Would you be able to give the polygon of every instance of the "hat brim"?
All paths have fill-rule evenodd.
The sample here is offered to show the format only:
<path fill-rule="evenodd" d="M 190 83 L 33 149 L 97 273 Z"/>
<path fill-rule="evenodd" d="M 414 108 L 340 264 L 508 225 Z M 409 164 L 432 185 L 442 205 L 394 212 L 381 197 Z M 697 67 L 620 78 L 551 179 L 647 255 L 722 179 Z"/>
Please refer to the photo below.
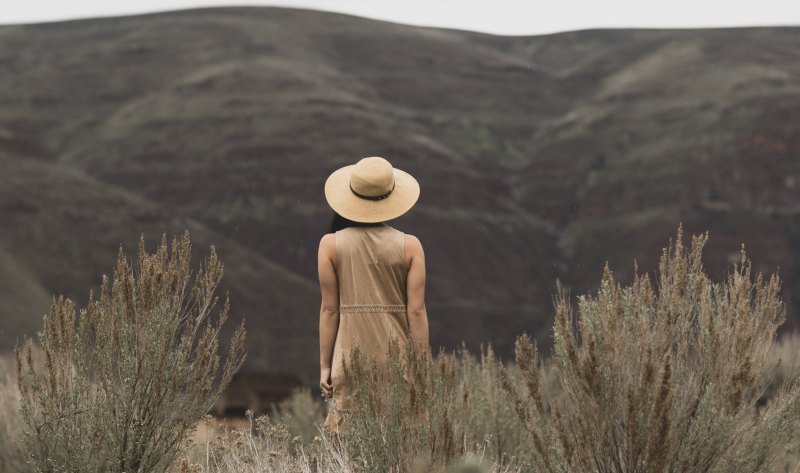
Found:
<path fill-rule="evenodd" d="M 325 184 L 325 196 L 328 203 L 333 210 L 343 217 L 353 221 L 365 223 L 375 223 L 393 219 L 402 215 L 412 208 L 419 198 L 420 188 L 416 179 L 409 174 L 393 167 L 395 186 L 389 197 L 379 200 L 371 200 L 362 198 L 353 193 L 350 188 L 350 179 L 352 171 L 355 165 L 348 165 L 333 172 L 328 178 Z"/>

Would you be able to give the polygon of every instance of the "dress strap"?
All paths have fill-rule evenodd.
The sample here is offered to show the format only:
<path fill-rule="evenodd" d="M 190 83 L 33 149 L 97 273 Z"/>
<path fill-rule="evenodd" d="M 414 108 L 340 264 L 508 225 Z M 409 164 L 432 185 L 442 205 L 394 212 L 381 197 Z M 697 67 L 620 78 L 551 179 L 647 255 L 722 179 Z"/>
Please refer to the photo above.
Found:
<path fill-rule="evenodd" d="M 348 305 L 339 305 L 339 313 L 374 313 L 378 312 L 389 313 L 406 313 L 406 304 L 350 304 Z"/>

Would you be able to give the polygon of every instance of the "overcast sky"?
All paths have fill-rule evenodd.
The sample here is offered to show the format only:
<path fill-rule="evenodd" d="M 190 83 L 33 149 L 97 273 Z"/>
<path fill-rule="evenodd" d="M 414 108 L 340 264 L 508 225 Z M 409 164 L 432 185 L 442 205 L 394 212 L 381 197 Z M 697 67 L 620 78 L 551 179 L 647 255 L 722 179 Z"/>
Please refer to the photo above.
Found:
<path fill-rule="evenodd" d="M 68 19 L 110 16 L 201 7 L 251 5 L 277 5 L 339 12 L 408 24 L 447 27 L 510 35 L 535 34 L 599 27 L 714 27 L 737 26 L 800 25 L 800 0 L 331 0 L 235 1 L 221 0 L 0 0 L 0 24 L 29 23 Z"/>

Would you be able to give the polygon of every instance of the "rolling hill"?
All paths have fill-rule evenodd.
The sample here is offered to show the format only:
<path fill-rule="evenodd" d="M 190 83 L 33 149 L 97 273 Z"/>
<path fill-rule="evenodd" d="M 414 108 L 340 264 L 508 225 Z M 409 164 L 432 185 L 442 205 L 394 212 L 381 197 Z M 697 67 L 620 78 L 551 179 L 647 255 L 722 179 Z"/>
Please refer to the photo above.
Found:
<path fill-rule="evenodd" d="M 579 294 L 597 285 L 605 260 L 623 280 L 630 279 L 635 259 L 641 271 L 653 272 L 661 249 L 682 221 L 686 233 L 711 232 L 704 260 L 711 276 L 720 280 L 744 243 L 757 271 L 780 274 L 790 314 L 797 318 L 800 289 L 800 28 L 748 28 L 705 30 L 592 30 L 533 37 L 504 37 L 453 30 L 413 27 L 330 13 L 278 8 L 217 8 L 0 28 L 0 346 L 10 348 L 15 338 L 38 328 L 52 294 L 63 293 L 81 302 L 112 267 L 119 245 L 132 252 L 141 233 L 153 249 L 161 235 L 190 230 L 198 259 L 213 242 L 227 268 L 222 290 L 231 292 L 233 318 L 246 317 L 248 332 L 248 370 L 299 373 L 308 381 L 316 377 L 318 296 L 315 261 L 317 246 L 331 219 L 321 188 L 330 171 L 369 155 L 383 156 L 417 177 L 423 190 L 417 208 L 391 225 L 418 236 L 425 246 L 428 265 L 428 307 L 433 345 L 453 348 L 464 340 L 471 349 L 490 341 L 506 359 L 511 356 L 514 337 L 523 331 L 536 334 L 546 346 L 556 278 Z"/>

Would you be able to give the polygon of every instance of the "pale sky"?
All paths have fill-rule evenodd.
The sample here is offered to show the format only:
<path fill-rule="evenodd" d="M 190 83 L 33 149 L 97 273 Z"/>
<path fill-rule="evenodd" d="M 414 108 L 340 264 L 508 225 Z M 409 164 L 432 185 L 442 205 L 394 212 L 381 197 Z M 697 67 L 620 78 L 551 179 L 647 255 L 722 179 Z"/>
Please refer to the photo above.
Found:
<path fill-rule="evenodd" d="M 271 5 L 313 9 L 338 12 L 408 24 L 454 28 L 509 35 L 540 34 L 579 29 L 610 27 L 651 27 L 674 28 L 785 25 L 800 26 L 800 0 L 284 0 L 280 1 L 188 0 L 0 0 L 0 24 L 30 23 L 70 19 L 115 16 L 201 7 Z"/>

